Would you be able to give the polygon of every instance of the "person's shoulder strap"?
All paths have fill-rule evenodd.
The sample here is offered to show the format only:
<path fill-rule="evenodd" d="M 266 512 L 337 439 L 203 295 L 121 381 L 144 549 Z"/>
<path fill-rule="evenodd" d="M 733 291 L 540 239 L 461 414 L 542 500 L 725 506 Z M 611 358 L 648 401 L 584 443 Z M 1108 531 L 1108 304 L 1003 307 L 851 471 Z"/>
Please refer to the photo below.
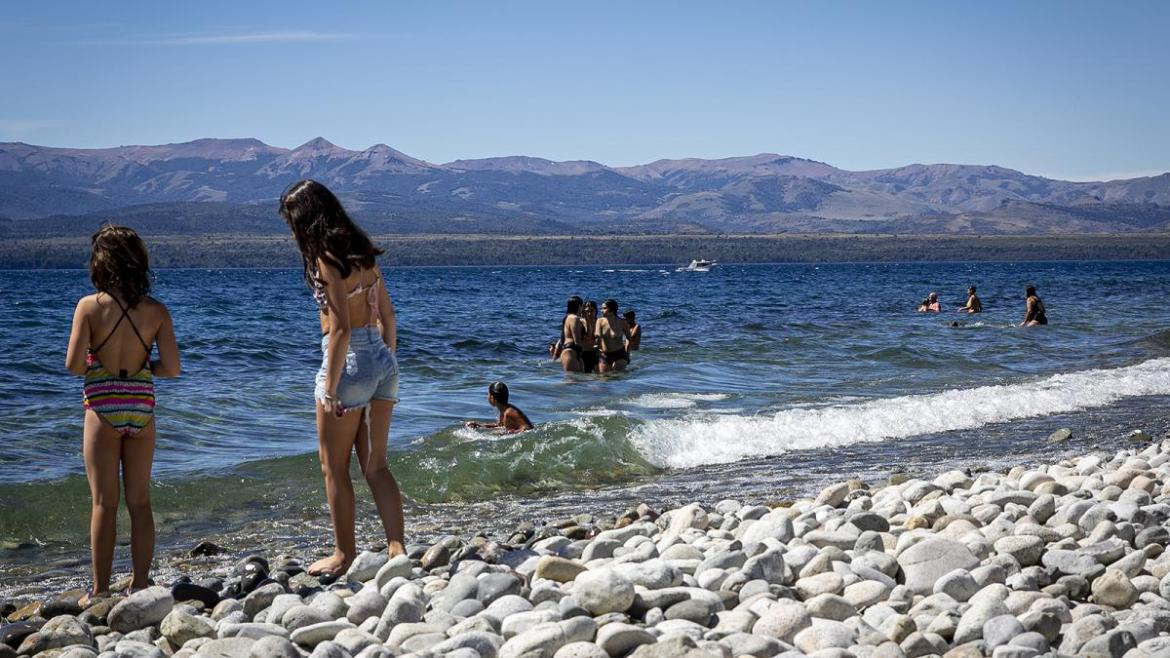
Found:
<path fill-rule="evenodd" d="M 91 351 L 96 353 L 101 350 L 110 339 L 124 320 L 129 317 L 128 310 L 117 298 L 112 295 L 107 295 L 118 305 L 121 310 L 121 314 L 104 339 L 95 347 L 91 348 Z M 137 334 L 137 329 L 134 330 Z"/>
<path fill-rule="evenodd" d="M 123 314 L 129 323 L 136 336 L 139 340 L 143 347 L 149 357 L 152 348 L 142 336 L 133 319 L 129 314 L 129 309 L 123 306 Z M 121 306 L 120 301 L 118 306 Z"/>

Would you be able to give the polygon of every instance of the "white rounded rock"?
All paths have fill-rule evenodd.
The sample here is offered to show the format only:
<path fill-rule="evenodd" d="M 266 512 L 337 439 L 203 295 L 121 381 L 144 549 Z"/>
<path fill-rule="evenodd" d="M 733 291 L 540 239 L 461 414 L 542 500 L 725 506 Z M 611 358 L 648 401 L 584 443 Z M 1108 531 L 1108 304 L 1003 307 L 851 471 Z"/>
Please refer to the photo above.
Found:
<path fill-rule="evenodd" d="M 582 573 L 573 582 L 572 595 L 578 604 L 595 616 L 613 612 L 624 612 L 634 602 L 635 590 L 632 582 L 611 569 L 603 568 Z"/>

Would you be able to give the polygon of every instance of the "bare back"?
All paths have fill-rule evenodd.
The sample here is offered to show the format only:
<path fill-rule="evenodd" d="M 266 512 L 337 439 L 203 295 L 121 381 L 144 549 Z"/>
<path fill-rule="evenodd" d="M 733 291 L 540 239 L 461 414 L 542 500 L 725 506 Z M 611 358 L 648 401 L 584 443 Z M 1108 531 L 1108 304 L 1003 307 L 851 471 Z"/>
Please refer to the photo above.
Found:
<path fill-rule="evenodd" d="M 96 353 L 103 365 L 112 372 L 123 370 L 136 371 L 149 361 L 150 353 L 145 348 L 153 345 L 165 319 L 165 310 L 162 304 L 148 297 L 141 299 L 135 307 L 127 309 L 126 318 L 119 321 L 124 311 L 116 299 L 105 293 L 98 293 L 82 300 L 86 307 L 86 322 L 88 330 L 88 349 L 101 349 Z"/>
<path fill-rule="evenodd" d="M 356 269 L 343 281 L 347 293 L 346 302 L 350 327 L 358 327 L 383 324 L 380 308 L 382 295 L 386 295 L 380 272 L 376 267 L 365 269 Z M 323 311 L 319 314 L 322 333 L 328 332 L 331 327 L 331 314 Z"/>
<path fill-rule="evenodd" d="M 134 308 L 125 308 L 120 299 L 113 298 L 107 293 L 101 292 L 81 298 L 76 307 L 66 357 L 66 368 L 75 374 L 84 375 L 87 369 L 87 356 L 92 350 L 104 367 L 113 372 L 137 372 L 150 362 L 150 347 L 156 346 L 159 359 L 152 369 L 155 376 L 177 377 L 180 370 L 178 347 L 170 314 L 163 304 L 149 297 L 143 297 Z"/>

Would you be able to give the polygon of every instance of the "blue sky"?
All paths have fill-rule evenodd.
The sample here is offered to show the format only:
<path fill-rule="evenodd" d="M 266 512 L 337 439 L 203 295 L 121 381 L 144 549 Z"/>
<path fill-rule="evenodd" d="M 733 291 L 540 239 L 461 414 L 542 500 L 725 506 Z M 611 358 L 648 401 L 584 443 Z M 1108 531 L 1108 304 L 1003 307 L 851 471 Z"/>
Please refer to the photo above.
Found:
<path fill-rule="evenodd" d="M 1170 39 L 1168 2 L 596 2 L 236 2 L 45 2 L 10 4 L 0 25 L 4 98 L 0 106 L 0 139 L 58 146 L 92 147 L 175 142 L 204 137 L 251 137 L 290 148 L 319 135 L 350 149 L 385 143 L 427 161 L 519 154 L 625 165 L 678 157 L 720 157 L 770 152 L 807 157 L 850 169 L 884 168 L 919 162 L 999 164 L 1032 173 L 1082 180 L 1170 171 Z"/>

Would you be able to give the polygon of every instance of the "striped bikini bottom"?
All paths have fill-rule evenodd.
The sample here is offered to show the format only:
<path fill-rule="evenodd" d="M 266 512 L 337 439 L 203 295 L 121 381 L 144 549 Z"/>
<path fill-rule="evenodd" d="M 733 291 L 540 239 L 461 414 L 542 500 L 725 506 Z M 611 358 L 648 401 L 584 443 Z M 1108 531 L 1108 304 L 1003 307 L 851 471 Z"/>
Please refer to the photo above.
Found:
<path fill-rule="evenodd" d="M 151 422 L 155 405 L 155 395 L 153 377 L 148 364 L 135 374 L 124 371 L 115 374 L 106 369 L 92 352 L 87 357 L 87 369 L 83 391 L 84 407 L 95 412 L 125 438 L 133 436 Z"/>

